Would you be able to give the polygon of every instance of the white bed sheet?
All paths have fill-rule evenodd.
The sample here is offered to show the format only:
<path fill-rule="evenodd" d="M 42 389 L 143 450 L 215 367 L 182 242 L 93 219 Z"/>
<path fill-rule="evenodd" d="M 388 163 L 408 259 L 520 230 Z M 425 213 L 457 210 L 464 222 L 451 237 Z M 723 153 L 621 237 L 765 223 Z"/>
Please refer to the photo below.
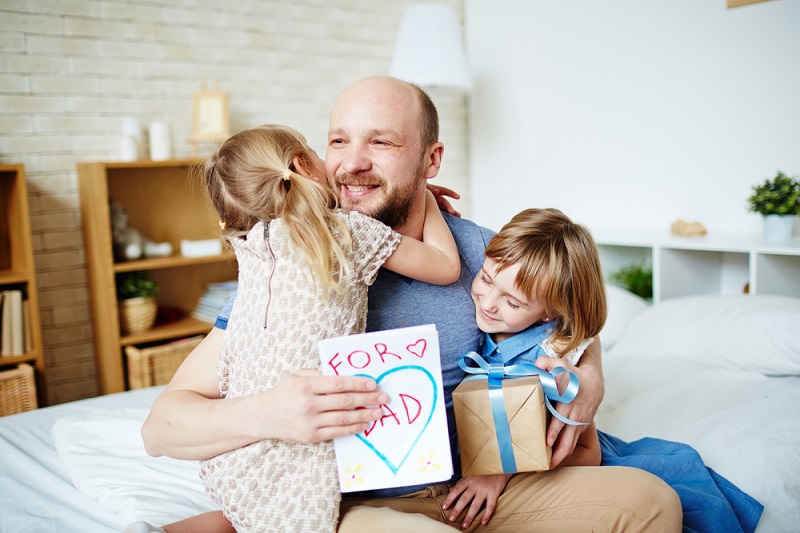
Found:
<path fill-rule="evenodd" d="M 698 451 L 706 464 L 764 505 L 765 509 L 757 529 L 757 533 L 781 533 L 791 531 L 800 523 L 800 398 L 800 377 L 770 377 L 734 369 L 722 369 L 689 365 L 674 359 L 612 358 L 604 362 L 606 396 L 596 418 L 597 428 L 627 441 L 651 437 L 686 443 Z"/>
<path fill-rule="evenodd" d="M 768 295 L 750 296 L 746 295 L 726 296 L 699 295 L 667 300 L 639 311 L 622 325 L 614 342 L 605 347 L 603 359 L 606 395 L 596 418 L 598 428 L 627 441 L 655 437 L 689 444 L 699 452 L 705 463 L 766 506 L 756 533 L 781 533 L 798 530 L 800 522 L 800 299 Z M 610 306 L 609 319 L 614 318 L 616 307 Z"/>
<path fill-rule="evenodd" d="M 800 375 L 793 370 L 800 367 L 800 298 L 680 298 L 638 311 L 638 315 L 617 329 L 618 337 L 604 346 L 605 400 L 597 416 L 598 428 L 628 441 L 648 436 L 688 443 L 697 449 L 707 464 L 766 506 L 757 533 L 793 532 L 800 523 Z M 183 468 L 171 488 L 163 482 L 164 468 L 147 469 L 154 459 L 147 457 L 140 442 L 131 445 L 137 422 L 163 388 L 158 387 L 85 400 L 0 419 L 0 533 L 43 532 L 117 532 L 137 513 L 182 513 L 187 508 L 174 505 L 184 490 L 184 505 L 197 505 L 191 491 L 201 492 L 194 468 Z M 98 465 L 113 465 L 116 458 L 124 458 L 129 465 L 118 467 L 124 491 L 103 493 L 110 474 Z M 126 437 L 104 430 L 102 423 L 115 413 L 127 422 Z M 59 420 L 58 438 L 62 456 L 57 453 L 52 430 Z M 162 493 L 152 491 L 152 482 L 164 484 Z"/>
<path fill-rule="evenodd" d="M 100 506 L 97 501 L 77 490 L 54 446 L 51 429 L 56 421 L 67 416 L 109 412 L 109 410 L 131 408 L 148 408 L 162 388 L 153 388 L 105 396 L 41 409 L 0 419 L 0 516 L 0 532 L 7 533 L 59 532 L 92 533 L 120 532 L 123 526 L 121 518 Z"/>

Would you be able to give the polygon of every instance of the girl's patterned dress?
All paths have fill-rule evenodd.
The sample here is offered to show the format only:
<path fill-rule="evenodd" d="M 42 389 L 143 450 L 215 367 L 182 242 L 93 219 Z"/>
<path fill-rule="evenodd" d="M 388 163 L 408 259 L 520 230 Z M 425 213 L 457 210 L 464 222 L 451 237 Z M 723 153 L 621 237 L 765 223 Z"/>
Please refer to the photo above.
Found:
<path fill-rule="evenodd" d="M 384 261 L 393 253 L 400 241 L 400 235 L 381 223 L 357 212 L 336 210 L 350 231 L 352 246 L 349 256 L 351 271 L 341 292 L 330 290 L 326 296 L 316 282 L 303 254 L 293 246 L 281 219 L 256 224 L 243 239 L 232 240 L 239 267 L 239 288 L 223 343 L 218 372 L 221 396 L 225 398 L 235 398 L 255 394 L 272 388 L 288 373 L 301 369 L 319 369 L 317 340 L 363 332 L 366 324 L 367 292 Z M 332 442 L 298 444 L 266 439 L 201 462 L 201 473 L 207 492 L 222 508 L 225 515 L 239 532 L 335 532 L 338 518 L 340 493 Z M 269 409 L 281 410 L 283 406 L 270 404 Z"/>

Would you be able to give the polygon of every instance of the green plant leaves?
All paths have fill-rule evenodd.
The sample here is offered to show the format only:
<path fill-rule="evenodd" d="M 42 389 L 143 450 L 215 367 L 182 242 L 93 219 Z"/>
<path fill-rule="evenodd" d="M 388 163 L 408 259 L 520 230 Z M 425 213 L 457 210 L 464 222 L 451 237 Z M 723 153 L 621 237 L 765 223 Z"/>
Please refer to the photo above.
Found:
<path fill-rule="evenodd" d="M 151 297 L 158 293 L 158 285 L 154 280 L 147 278 L 146 274 L 142 271 L 135 271 L 122 274 L 117 278 L 117 297 L 119 300 L 140 297 Z"/>
<path fill-rule="evenodd" d="M 621 286 L 627 290 L 647 300 L 651 300 L 653 295 L 653 280 L 652 267 L 644 263 L 640 263 L 623 267 L 612 273 L 609 277 L 610 281 Z"/>
<path fill-rule="evenodd" d="M 752 187 L 753 194 L 748 198 L 748 210 L 765 215 L 775 214 L 780 215 L 800 215 L 800 182 L 787 176 L 783 172 L 779 171 L 773 179 L 767 179 L 761 184 Z"/>

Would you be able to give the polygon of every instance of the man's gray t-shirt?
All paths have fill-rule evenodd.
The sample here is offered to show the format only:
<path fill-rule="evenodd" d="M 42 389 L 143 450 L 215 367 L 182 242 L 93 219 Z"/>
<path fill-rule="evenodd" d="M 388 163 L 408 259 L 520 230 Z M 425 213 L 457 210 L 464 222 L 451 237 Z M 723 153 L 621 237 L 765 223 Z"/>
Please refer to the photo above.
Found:
<path fill-rule="evenodd" d="M 460 253 L 461 273 L 458 282 L 445 286 L 432 285 L 405 277 L 382 268 L 375 282 L 369 289 L 367 324 L 366 332 L 400 328 L 431 323 L 436 324 L 439 337 L 445 402 L 456 477 L 459 477 L 456 431 L 451 394 L 463 378 L 464 374 L 457 363 L 458 357 L 468 352 L 477 350 L 482 334 L 475 323 L 475 311 L 470 292 L 471 283 L 483 264 L 485 248 L 494 232 L 470 222 L 444 213 L 444 217 L 453 235 Z M 388 497 L 406 494 L 421 489 L 425 486 L 412 486 L 348 494 L 344 497 Z M 226 329 L 235 294 L 222 311 L 214 324 L 217 328 Z"/>

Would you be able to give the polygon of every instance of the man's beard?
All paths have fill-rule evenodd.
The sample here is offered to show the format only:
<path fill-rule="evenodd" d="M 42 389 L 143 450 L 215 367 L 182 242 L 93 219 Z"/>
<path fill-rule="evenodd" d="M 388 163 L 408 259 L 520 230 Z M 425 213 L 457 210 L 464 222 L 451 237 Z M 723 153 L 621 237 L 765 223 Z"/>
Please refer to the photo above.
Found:
<path fill-rule="evenodd" d="M 386 202 L 371 211 L 364 211 L 357 209 L 361 213 L 376 219 L 394 229 L 402 227 L 408 219 L 412 207 L 418 198 L 419 190 L 418 185 L 422 175 L 424 161 L 421 161 L 415 172 L 416 177 L 413 181 L 395 189 L 392 194 L 386 197 Z M 387 190 L 385 186 L 386 180 L 382 178 L 369 179 L 364 176 L 357 177 L 346 175 L 341 178 L 342 182 L 353 184 L 364 183 L 373 183 L 378 180 L 383 190 Z M 357 208 L 360 202 L 356 200 L 351 206 Z"/>
<path fill-rule="evenodd" d="M 379 206 L 374 213 L 365 213 L 392 228 L 400 228 L 405 224 L 410 214 L 410 211 L 416 200 L 417 196 L 417 188 L 412 182 L 401 189 L 396 189 L 383 205 Z"/>

